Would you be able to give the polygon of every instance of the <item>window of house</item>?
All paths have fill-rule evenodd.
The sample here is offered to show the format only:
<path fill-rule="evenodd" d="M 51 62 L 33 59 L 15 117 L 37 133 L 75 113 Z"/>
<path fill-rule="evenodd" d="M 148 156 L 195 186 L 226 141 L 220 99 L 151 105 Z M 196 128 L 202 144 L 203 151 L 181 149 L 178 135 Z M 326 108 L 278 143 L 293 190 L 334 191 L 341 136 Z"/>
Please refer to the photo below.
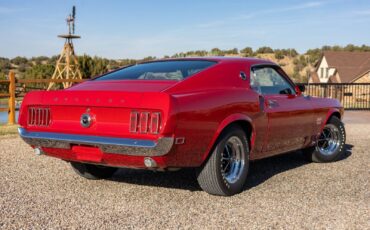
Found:
<path fill-rule="evenodd" d="M 323 78 L 324 76 L 324 68 L 321 67 L 320 70 L 320 78 Z"/>
<path fill-rule="evenodd" d="M 326 68 L 326 72 L 325 75 L 326 73 L 326 78 L 330 77 L 329 76 L 329 68 Z"/>

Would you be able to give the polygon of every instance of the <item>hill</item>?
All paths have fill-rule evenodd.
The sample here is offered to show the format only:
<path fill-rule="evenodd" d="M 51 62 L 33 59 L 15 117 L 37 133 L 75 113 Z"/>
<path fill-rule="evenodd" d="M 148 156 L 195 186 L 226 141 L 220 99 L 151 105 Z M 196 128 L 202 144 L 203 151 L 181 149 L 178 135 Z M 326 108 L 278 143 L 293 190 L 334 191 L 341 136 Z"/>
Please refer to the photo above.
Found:
<path fill-rule="evenodd" d="M 279 64 L 295 82 L 307 82 L 309 73 L 313 70 L 316 63 L 324 50 L 332 50 L 337 51 L 341 50 L 352 51 L 363 51 L 370 52 L 370 46 L 365 45 L 357 46 L 350 44 L 344 47 L 336 46 L 323 46 L 322 48 L 310 49 L 305 54 L 300 54 L 294 49 L 273 49 L 269 47 L 261 47 L 254 51 L 250 46 L 240 50 L 236 48 L 228 50 L 222 50 L 218 48 L 214 48 L 210 51 L 204 50 L 200 50 L 177 53 L 171 56 L 165 56 L 161 58 L 169 58 L 203 56 L 230 56 L 253 57 L 267 59 Z M 16 73 L 16 77 L 20 79 L 46 79 L 52 76 L 58 56 L 56 55 L 51 57 L 42 56 L 29 58 L 21 57 L 16 57 L 12 59 L 0 57 L 0 79 L 6 79 L 8 73 L 11 69 Z M 154 60 L 158 58 L 150 56 L 138 60 L 134 59 L 122 59 L 116 60 L 98 57 L 94 57 L 84 54 L 78 58 L 83 78 L 91 78 L 104 73 L 124 66 L 133 64 L 144 61 Z"/>

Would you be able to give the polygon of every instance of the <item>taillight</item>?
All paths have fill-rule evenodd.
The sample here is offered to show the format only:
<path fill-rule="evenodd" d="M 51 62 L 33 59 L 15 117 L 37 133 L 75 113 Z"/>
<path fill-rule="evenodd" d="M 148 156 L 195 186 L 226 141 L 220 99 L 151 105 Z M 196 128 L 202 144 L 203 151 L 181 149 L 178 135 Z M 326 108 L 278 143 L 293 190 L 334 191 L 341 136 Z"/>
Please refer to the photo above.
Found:
<path fill-rule="evenodd" d="M 50 110 L 49 108 L 33 107 L 29 107 L 28 110 L 27 125 L 30 126 L 38 126 L 45 127 L 50 125 L 51 121 L 51 115 Z"/>
<path fill-rule="evenodd" d="M 149 129 L 151 133 L 155 134 L 159 133 L 160 123 L 160 114 L 159 112 L 155 112 L 151 114 L 151 116 L 150 129 Z"/>
<path fill-rule="evenodd" d="M 140 114 L 137 112 L 131 112 L 130 117 L 130 132 L 134 133 L 137 132 L 138 123 L 139 119 L 138 119 Z"/>
<path fill-rule="evenodd" d="M 133 133 L 140 133 L 147 134 L 145 133 L 154 134 L 158 134 L 160 129 L 161 119 L 161 113 L 157 112 L 140 112 L 132 111 L 130 115 L 130 132 Z"/>

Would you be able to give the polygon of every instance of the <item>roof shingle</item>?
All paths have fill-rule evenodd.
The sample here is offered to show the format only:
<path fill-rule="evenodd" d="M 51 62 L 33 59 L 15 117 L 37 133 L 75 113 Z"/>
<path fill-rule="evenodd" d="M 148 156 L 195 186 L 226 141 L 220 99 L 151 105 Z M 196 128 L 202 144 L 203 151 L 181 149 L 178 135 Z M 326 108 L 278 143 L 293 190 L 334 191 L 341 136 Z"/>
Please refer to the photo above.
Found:
<path fill-rule="evenodd" d="M 324 51 L 323 56 L 325 57 L 329 67 L 335 68 L 339 74 L 342 83 L 349 83 L 353 81 L 358 77 L 366 72 L 370 70 L 370 52 L 361 52 L 339 51 Z"/>

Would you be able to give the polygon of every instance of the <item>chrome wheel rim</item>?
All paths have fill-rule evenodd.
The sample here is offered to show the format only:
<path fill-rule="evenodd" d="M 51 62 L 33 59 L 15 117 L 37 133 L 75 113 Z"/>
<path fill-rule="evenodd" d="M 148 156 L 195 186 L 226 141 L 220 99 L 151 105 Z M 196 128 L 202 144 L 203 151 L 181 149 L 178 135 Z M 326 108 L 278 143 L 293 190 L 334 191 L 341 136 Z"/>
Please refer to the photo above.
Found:
<path fill-rule="evenodd" d="M 231 136 L 225 143 L 225 145 L 221 154 L 221 172 L 223 177 L 228 183 L 232 184 L 238 181 L 244 169 L 245 161 L 245 157 L 244 148 L 242 140 L 239 137 L 235 136 Z"/>
<path fill-rule="evenodd" d="M 340 134 L 339 129 L 335 126 L 331 124 L 327 124 L 324 128 L 318 139 L 317 144 L 317 148 L 320 152 L 322 154 L 328 156 L 333 154 L 336 152 L 340 145 Z"/>

